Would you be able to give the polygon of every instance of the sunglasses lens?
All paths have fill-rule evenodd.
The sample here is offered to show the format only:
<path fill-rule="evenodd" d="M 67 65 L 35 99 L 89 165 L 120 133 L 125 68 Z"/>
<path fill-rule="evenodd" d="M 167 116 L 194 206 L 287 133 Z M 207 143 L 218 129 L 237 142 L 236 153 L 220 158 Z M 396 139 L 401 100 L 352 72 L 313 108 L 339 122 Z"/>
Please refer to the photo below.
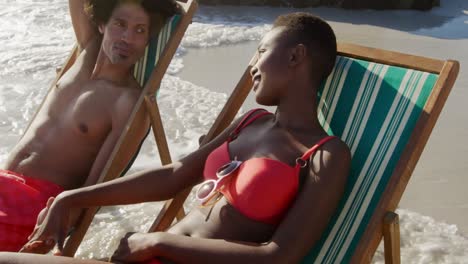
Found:
<path fill-rule="evenodd" d="M 207 181 L 200 186 L 196 194 L 198 199 L 204 199 L 208 197 L 211 194 L 215 187 L 215 182 L 213 181 Z"/>
<path fill-rule="evenodd" d="M 217 174 L 218 178 L 219 177 L 227 176 L 228 175 L 234 171 L 238 168 L 241 162 L 236 161 L 232 161 L 232 162 L 226 164 L 219 168 L 216 174 Z"/>
<path fill-rule="evenodd" d="M 216 191 L 218 185 L 223 186 L 222 180 L 229 175 L 239 167 L 242 162 L 235 160 L 224 165 L 217 170 L 216 174 L 218 178 L 217 180 L 208 180 L 201 184 L 198 189 L 196 193 L 196 198 L 202 201 L 202 205 L 206 205 L 206 203 L 214 199 L 212 198 L 217 196 L 213 194 L 219 195 L 215 202 L 219 200 L 219 197 L 222 197 L 219 192 Z"/>

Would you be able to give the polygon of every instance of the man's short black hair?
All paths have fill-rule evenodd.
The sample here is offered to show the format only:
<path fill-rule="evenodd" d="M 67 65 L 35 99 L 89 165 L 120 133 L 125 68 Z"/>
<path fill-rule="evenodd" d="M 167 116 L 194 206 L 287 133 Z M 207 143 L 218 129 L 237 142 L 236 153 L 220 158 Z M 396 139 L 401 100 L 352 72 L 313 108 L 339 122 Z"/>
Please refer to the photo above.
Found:
<path fill-rule="evenodd" d="M 273 27 L 285 27 L 287 33 L 292 45 L 302 44 L 306 46 L 314 74 L 320 74 L 321 80 L 326 79 L 333 69 L 336 60 L 337 50 L 336 37 L 330 25 L 320 18 L 309 13 L 302 12 L 298 12 L 279 16 L 274 22 Z"/>
<path fill-rule="evenodd" d="M 86 0 L 84 8 L 85 12 L 96 25 L 106 24 L 110 18 L 114 9 L 121 3 L 130 2 L 138 3 L 150 15 L 151 25 L 150 24 L 151 33 L 157 33 L 161 28 L 167 19 L 180 11 L 179 6 L 175 0 Z"/>

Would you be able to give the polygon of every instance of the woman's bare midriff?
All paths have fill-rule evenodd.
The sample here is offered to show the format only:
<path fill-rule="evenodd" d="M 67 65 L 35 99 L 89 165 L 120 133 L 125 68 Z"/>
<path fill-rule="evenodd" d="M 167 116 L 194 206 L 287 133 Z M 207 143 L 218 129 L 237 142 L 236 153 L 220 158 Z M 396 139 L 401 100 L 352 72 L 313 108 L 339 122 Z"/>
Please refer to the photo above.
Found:
<path fill-rule="evenodd" d="M 276 227 L 250 219 L 243 215 L 232 206 L 231 206 L 224 197 L 213 206 L 207 207 L 194 207 L 189 214 L 167 231 L 170 233 L 194 237 L 198 237 L 250 242 L 261 243 L 269 241 Z"/>

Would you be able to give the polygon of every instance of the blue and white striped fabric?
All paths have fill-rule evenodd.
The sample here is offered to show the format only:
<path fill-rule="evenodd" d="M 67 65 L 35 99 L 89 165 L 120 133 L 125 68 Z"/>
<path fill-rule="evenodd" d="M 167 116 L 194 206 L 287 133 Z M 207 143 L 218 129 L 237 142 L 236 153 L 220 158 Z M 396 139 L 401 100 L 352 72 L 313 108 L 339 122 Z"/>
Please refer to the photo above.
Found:
<path fill-rule="evenodd" d="M 334 71 L 325 82 L 323 88 L 319 93 L 319 119 L 325 129 L 329 134 L 338 136 L 347 143 L 351 150 L 353 158 L 351 172 L 344 196 L 336 213 L 319 243 L 311 251 L 302 263 L 348 263 L 362 235 L 402 153 L 439 75 L 419 71 L 344 57 L 338 57 Z"/>
<path fill-rule="evenodd" d="M 151 38 L 147 46 L 145 51 L 145 55 L 135 64 L 134 72 L 134 76 L 141 86 L 143 87 L 149 78 L 161 55 L 164 51 L 164 49 L 173 31 L 177 26 L 181 18 L 181 15 L 175 15 L 168 19 L 168 20 L 164 26 L 157 35 Z"/>

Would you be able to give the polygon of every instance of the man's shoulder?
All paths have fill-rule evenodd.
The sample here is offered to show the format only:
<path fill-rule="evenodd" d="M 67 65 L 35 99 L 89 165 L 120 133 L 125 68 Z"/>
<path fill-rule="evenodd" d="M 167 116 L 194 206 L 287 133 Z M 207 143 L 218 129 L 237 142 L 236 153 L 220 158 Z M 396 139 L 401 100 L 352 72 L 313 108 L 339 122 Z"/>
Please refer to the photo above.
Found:
<path fill-rule="evenodd" d="M 140 98 L 142 92 L 141 88 L 136 87 L 130 88 L 132 87 L 126 87 L 121 90 L 121 92 L 114 102 L 111 113 L 112 113 L 112 118 L 116 125 L 116 127 L 120 127 L 128 122 L 128 118 L 136 111 L 136 116 L 137 120 L 145 120 L 145 111 L 137 111 L 136 106 Z M 140 123 L 145 125 L 140 127 L 147 127 L 147 123 Z"/>
<path fill-rule="evenodd" d="M 121 87 L 114 88 L 119 90 L 115 101 L 114 108 L 116 108 L 116 112 L 122 114 L 122 111 L 131 111 L 138 100 L 141 94 L 141 90 L 139 87 L 135 87 L 131 86 L 123 87 L 119 86 Z"/>
<path fill-rule="evenodd" d="M 137 101 L 141 94 L 142 90 L 141 86 L 135 81 L 131 81 L 130 84 L 125 87 L 123 87 L 121 95 L 124 99 L 124 100 L 128 100 L 133 103 Z"/>

